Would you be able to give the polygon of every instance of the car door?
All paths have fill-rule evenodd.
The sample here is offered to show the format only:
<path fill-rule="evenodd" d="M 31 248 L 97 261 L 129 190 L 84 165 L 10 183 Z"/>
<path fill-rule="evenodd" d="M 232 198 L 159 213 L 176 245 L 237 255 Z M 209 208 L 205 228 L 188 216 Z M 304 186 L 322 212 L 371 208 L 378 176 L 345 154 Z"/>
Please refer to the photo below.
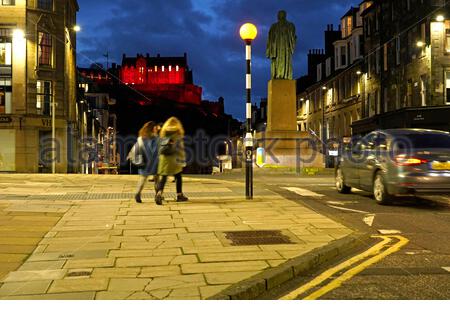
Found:
<path fill-rule="evenodd" d="M 345 152 L 345 159 L 343 168 L 346 184 L 353 187 L 359 188 L 359 169 L 360 163 L 363 158 L 363 153 L 365 146 L 362 139 L 354 139 L 351 145 Z"/>
<path fill-rule="evenodd" d="M 372 133 L 363 138 L 363 150 L 361 158 L 358 164 L 359 185 L 363 190 L 372 191 L 372 178 L 373 174 L 377 161 L 377 151 L 376 147 L 377 133 Z"/>
<path fill-rule="evenodd" d="M 380 169 L 384 170 L 386 169 L 387 149 L 387 138 L 385 134 L 381 132 L 377 132 L 367 137 L 367 145 L 364 162 L 360 168 L 360 183 L 362 188 L 366 190 L 372 191 L 373 185 L 373 181 L 374 175 L 376 170 Z"/>

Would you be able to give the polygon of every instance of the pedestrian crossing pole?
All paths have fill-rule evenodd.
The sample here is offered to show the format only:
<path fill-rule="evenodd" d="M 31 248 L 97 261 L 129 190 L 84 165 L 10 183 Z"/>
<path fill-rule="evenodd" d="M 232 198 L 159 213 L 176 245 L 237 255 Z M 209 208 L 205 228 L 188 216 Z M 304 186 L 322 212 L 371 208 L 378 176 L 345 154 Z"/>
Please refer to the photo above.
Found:
<path fill-rule="evenodd" d="M 252 41 L 257 37 L 257 29 L 253 24 L 247 23 L 241 27 L 240 32 L 241 38 L 245 41 L 246 47 L 246 121 L 246 133 L 244 141 L 245 149 L 246 177 L 246 196 L 247 200 L 253 200 L 253 146 L 254 148 L 252 129 L 252 109 L 251 96 L 252 82 L 251 69 Z"/>

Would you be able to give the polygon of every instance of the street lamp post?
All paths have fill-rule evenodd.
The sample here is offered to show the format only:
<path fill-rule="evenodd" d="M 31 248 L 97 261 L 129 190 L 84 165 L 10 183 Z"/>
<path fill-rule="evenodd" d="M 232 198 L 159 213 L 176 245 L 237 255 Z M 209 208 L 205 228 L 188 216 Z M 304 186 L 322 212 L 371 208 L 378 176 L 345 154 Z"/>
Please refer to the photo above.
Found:
<path fill-rule="evenodd" d="M 57 104 L 58 103 L 54 102 L 51 104 L 52 108 L 52 112 L 51 110 L 52 116 L 52 174 L 56 174 L 56 164 L 57 160 L 56 143 L 56 110 Z"/>
<path fill-rule="evenodd" d="M 325 167 L 327 167 L 327 148 L 326 144 L 327 138 L 326 136 L 327 134 L 325 110 L 327 102 L 327 91 L 328 89 L 325 85 L 322 89 L 324 93 L 324 96 L 322 110 L 322 141 L 323 145 L 322 148 L 324 159 Z"/>
<path fill-rule="evenodd" d="M 251 91 L 252 87 L 251 66 L 251 49 L 252 41 L 257 37 L 257 30 L 256 26 L 250 23 L 245 23 L 240 30 L 240 35 L 246 46 L 246 62 L 247 66 L 246 77 L 246 90 L 247 94 L 246 111 L 246 133 L 244 141 L 245 143 L 246 175 L 246 196 L 247 200 L 253 200 L 253 145 L 252 122 L 252 114 Z"/>

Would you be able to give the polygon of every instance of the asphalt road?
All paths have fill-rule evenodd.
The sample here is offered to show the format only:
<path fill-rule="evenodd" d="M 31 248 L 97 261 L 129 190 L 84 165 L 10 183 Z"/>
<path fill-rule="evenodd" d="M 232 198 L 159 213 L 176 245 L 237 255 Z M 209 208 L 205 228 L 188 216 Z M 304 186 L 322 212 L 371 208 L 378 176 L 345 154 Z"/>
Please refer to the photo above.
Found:
<path fill-rule="evenodd" d="M 357 190 L 348 195 L 341 195 L 334 190 L 334 178 L 330 176 L 322 177 L 299 177 L 273 174 L 265 176 L 256 176 L 255 183 L 264 183 L 286 196 L 350 227 L 366 231 L 373 235 L 380 235 L 387 232 L 399 235 L 409 240 L 408 244 L 395 253 L 374 264 L 333 290 L 324 295 L 319 299 L 363 299 L 367 300 L 378 299 L 403 299 L 443 300 L 450 299 L 450 196 L 437 196 L 422 198 L 408 197 L 399 199 L 390 206 L 377 205 L 370 194 Z M 362 244 L 361 249 L 349 256 L 342 257 L 307 277 L 297 279 L 261 298 L 266 299 L 278 299 L 307 283 L 326 270 L 369 248 L 381 240 L 374 239 L 370 243 Z M 339 273 L 332 276 L 328 282 L 338 277 Z M 303 299 L 305 295 L 296 298 Z"/>

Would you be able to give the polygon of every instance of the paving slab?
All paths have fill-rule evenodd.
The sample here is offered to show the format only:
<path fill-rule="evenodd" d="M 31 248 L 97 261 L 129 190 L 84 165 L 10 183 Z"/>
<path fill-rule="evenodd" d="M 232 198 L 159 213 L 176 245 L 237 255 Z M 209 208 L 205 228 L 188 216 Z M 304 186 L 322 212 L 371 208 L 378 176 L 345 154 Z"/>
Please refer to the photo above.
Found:
<path fill-rule="evenodd" d="M 175 203 L 169 195 L 163 206 L 157 206 L 145 195 L 143 204 L 136 204 L 133 199 L 110 200 L 108 195 L 133 194 L 137 176 L 31 175 L 4 175 L 2 181 L 6 196 L 17 200 L 0 199 L 0 282 L 0 299 L 7 297 L 18 299 L 152 300 L 156 299 L 179 300 L 208 299 L 228 290 L 238 283 L 275 269 L 348 236 L 353 232 L 338 223 L 275 193 L 265 186 L 258 186 L 254 201 L 245 201 L 243 183 L 222 178 L 185 177 L 185 191 L 191 200 L 186 203 Z M 224 241 L 224 231 L 278 230 L 288 232 L 297 239 L 293 245 L 259 245 L 235 246 L 229 241 Z M 170 183 L 166 194 L 174 194 L 174 186 Z"/>

